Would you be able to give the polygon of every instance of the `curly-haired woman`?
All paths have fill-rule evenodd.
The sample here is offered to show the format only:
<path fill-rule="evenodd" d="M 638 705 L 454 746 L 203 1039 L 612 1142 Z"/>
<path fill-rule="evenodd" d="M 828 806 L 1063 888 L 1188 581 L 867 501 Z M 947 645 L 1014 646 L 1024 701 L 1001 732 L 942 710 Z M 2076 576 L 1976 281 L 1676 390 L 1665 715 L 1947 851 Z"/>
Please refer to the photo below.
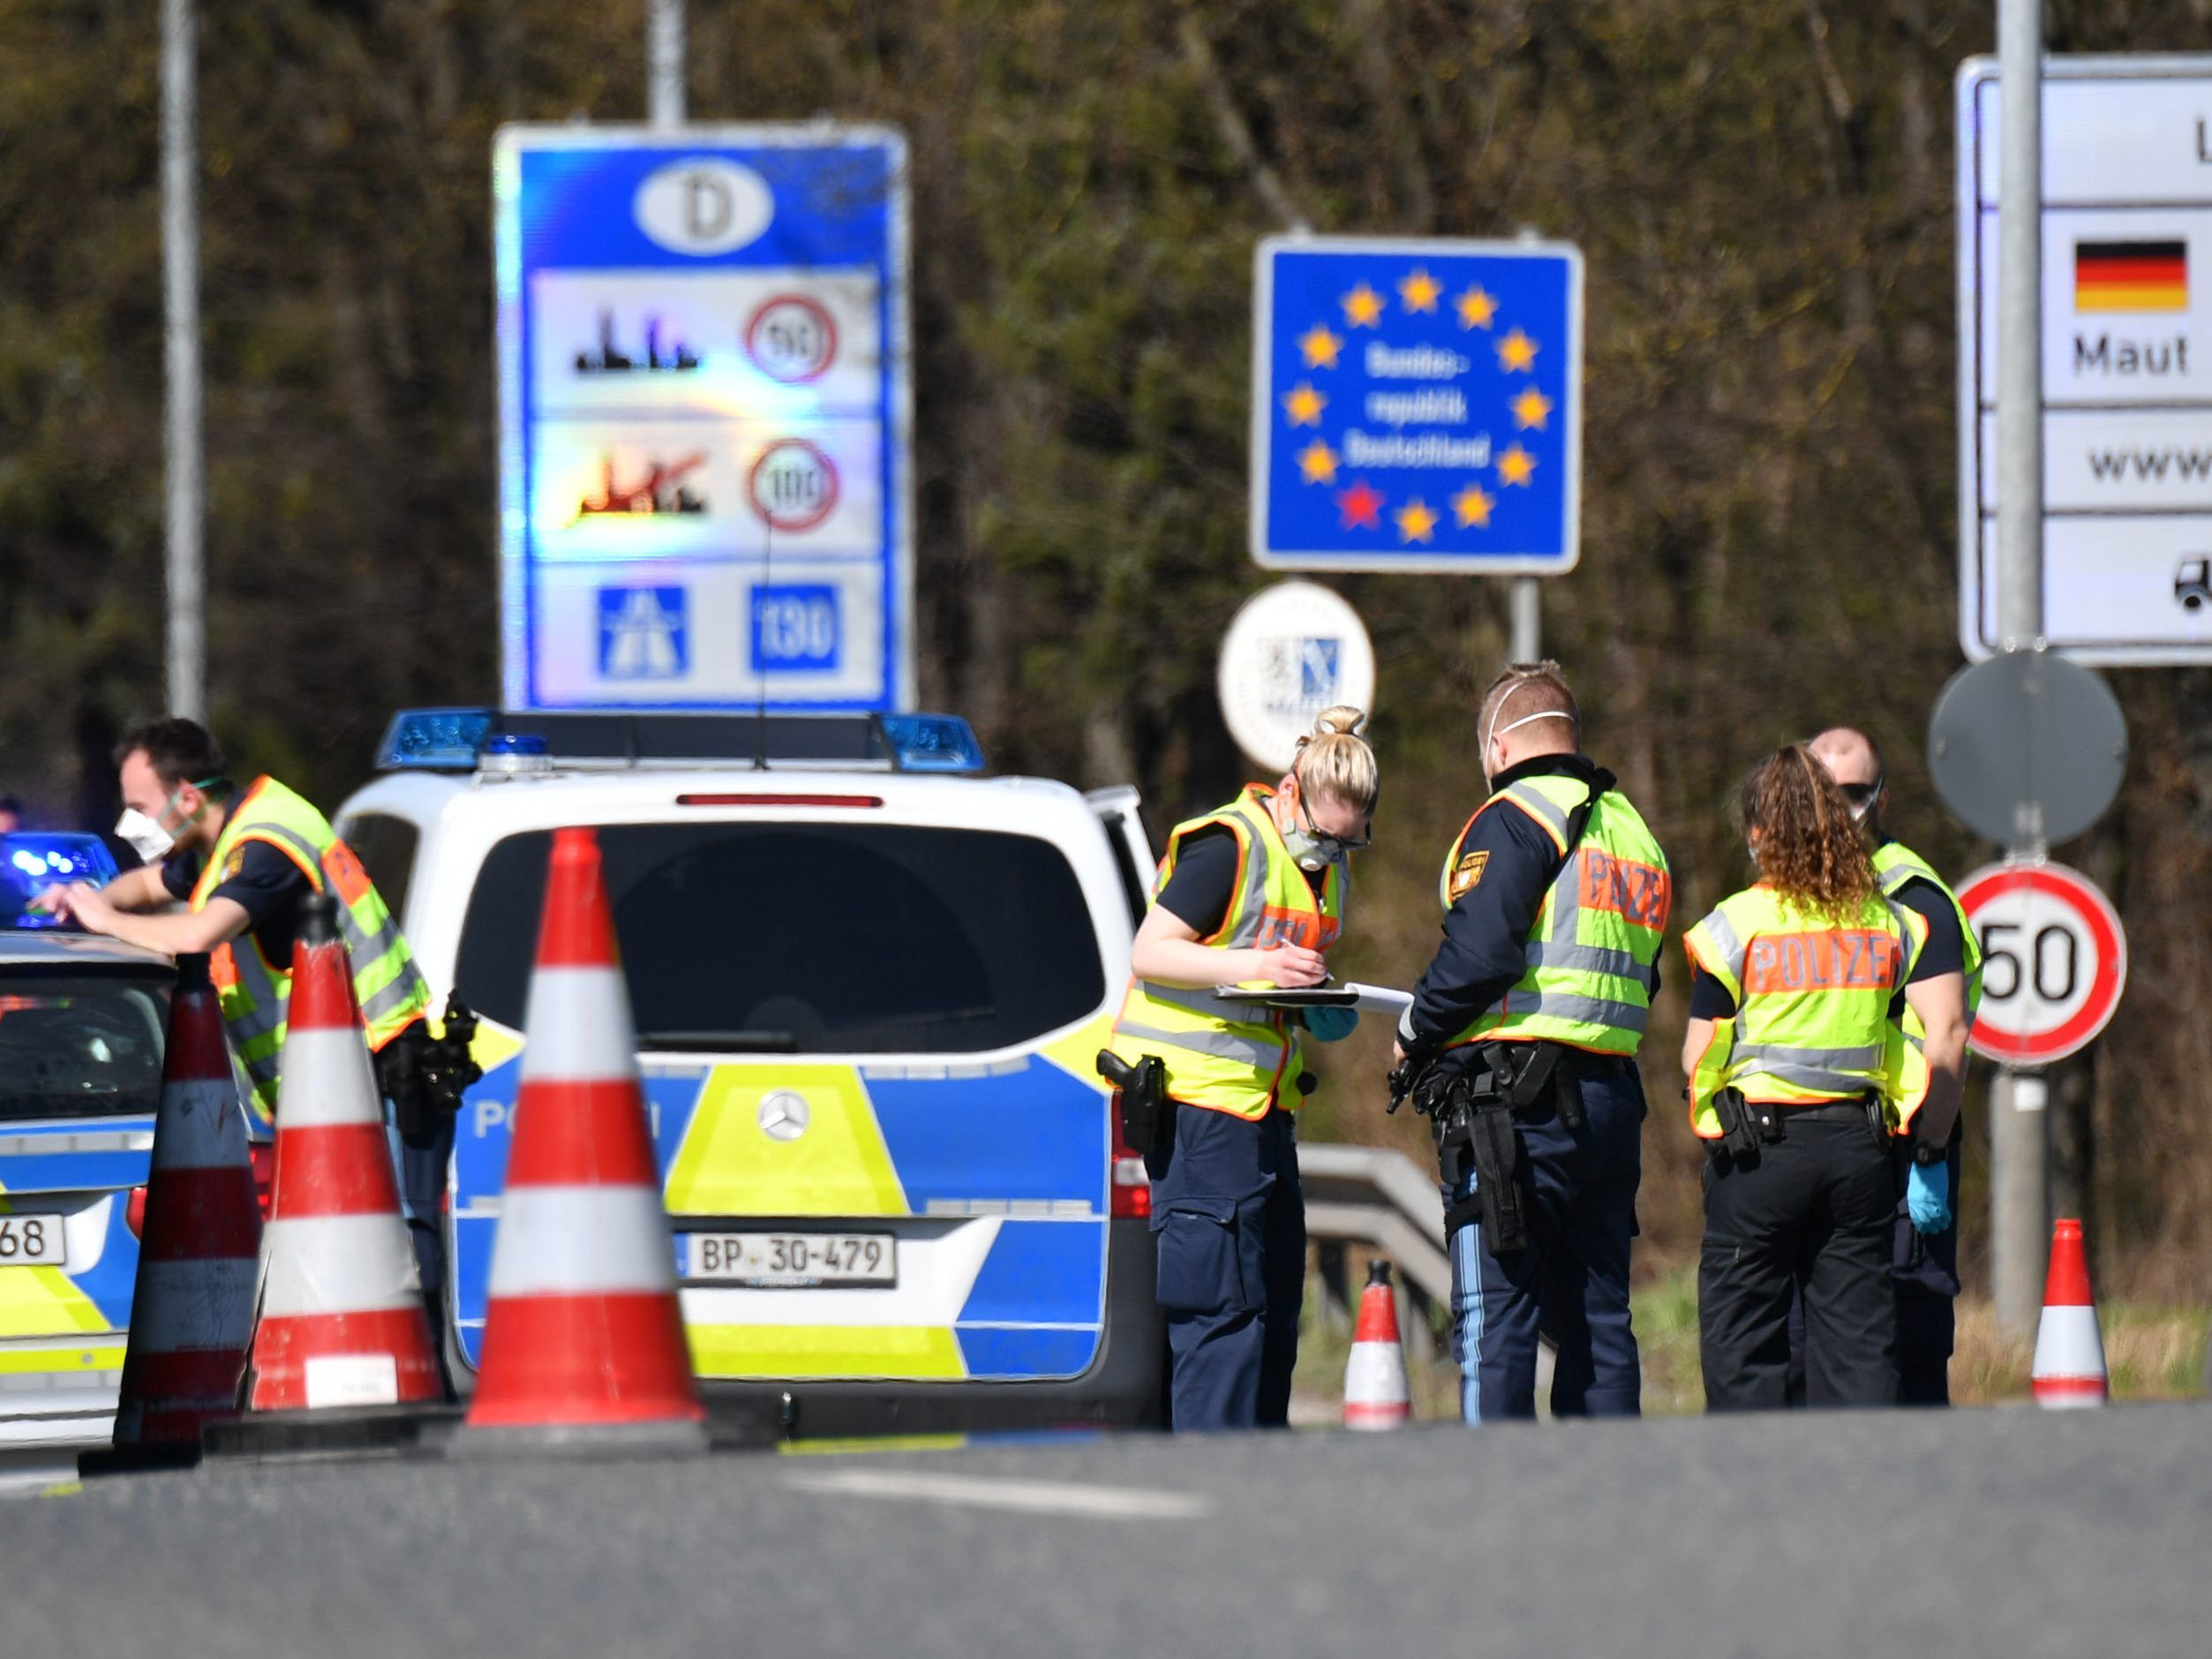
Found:
<path fill-rule="evenodd" d="M 1705 1224 L 1699 1271 L 1700 1341 L 1709 1410 L 1784 1406 L 1792 1286 L 1801 1289 L 1807 1316 L 1808 1401 L 1814 1406 L 1885 1406 L 1895 1401 L 1894 1308 L 1887 1276 L 1897 1192 L 1887 1146 L 1917 1104 L 1903 1085 L 1904 1037 L 1897 1024 L 1927 924 L 1884 897 L 1852 811 L 1826 770 L 1799 744 L 1770 754 L 1744 780 L 1739 809 L 1758 882 L 1724 901 L 1684 939 L 1694 977 L 1682 1065 L 1689 1075 L 1692 1129 L 1706 1142 Z"/>

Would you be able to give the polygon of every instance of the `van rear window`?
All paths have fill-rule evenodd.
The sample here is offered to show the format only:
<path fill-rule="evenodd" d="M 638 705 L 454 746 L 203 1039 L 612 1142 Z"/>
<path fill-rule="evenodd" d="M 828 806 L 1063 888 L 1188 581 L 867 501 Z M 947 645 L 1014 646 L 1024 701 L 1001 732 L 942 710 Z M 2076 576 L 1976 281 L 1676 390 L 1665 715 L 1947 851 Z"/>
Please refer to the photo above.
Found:
<path fill-rule="evenodd" d="M 814 1053 L 975 1052 L 1020 1044 L 1095 1012 L 1106 991 L 1093 922 L 1074 871 L 1057 847 L 1036 838 L 995 832 L 885 824 L 726 823 L 619 825 L 598 828 L 620 947 L 641 1048 Z M 478 1013 L 521 1027 L 542 905 L 550 832 L 530 832 L 500 841 L 484 861 L 465 916 L 455 980 Z"/>
<path fill-rule="evenodd" d="M 0 975 L 0 1120 L 154 1113 L 159 1105 L 170 975 L 56 973 L 40 969 Z"/>

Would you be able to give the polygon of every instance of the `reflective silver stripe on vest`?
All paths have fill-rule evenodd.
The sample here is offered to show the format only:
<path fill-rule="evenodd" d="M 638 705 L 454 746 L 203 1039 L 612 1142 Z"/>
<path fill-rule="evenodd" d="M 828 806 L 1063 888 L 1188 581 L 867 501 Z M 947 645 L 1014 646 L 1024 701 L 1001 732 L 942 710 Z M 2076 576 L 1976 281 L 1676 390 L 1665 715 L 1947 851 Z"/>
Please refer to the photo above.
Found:
<path fill-rule="evenodd" d="M 1550 826 L 1560 841 L 1564 842 L 1568 833 L 1568 814 L 1546 796 L 1524 781 L 1509 786 L 1502 794 L 1530 811 Z"/>
<path fill-rule="evenodd" d="M 1847 1048 L 1808 1048 L 1778 1044 L 1757 1044 L 1738 1045 L 1730 1054 L 1730 1075 L 1739 1076 L 1753 1071 L 1802 1088 L 1846 1094 L 1862 1092 L 1881 1075 L 1883 1054 L 1879 1045 Z"/>
<path fill-rule="evenodd" d="M 1717 909 L 1707 916 L 1702 924 L 1721 954 L 1731 976 L 1741 986 L 1749 947 L 1723 911 Z"/>
<path fill-rule="evenodd" d="M 1540 1016 L 1570 1022 L 1594 1024 L 1630 1032 L 1640 1037 L 1645 1030 L 1649 1009 L 1629 1003 L 1570 993 L 1531 992 L 1515 989 L 1490 1006 L 1481 1017 L 1507 1014 L 1516 1016 Z"/>
<path fill-rule="evenodd" d="M 1546 966 L 1625 978 L 1649 985 L 1651 969 L 1630 952 L 1612 947 L 1569 943 L 1531 942 L 1524 960 L 1531 968 Z"/>
<path fill-rule="evenodd" d="M 262 1095 L 275 1088 L 279 1082 L 281 1051 L 257 1059 L 239 1061 L 252 1081 L 257 1095 Z"/>
<path fill-rule="evenodd" d="M 275 1002 L 274 986 L 255 963 L 250 970 L 241 967 L 237 976 L 240 985 L 253 1000 L 253 1007 L 226 1021 L 234 1042 L 242 1046 L 277 1030 L 283 1021 Z"/>
<path fill-rule="evenodd" d="M 1878 873 L 1879 884 L 1884 894 L 1892 896 L 1911 881 L 1922 878 L 1923 872 L 1908 865 L 1892 867 Z"/>
<path fill-rule="evenodd" d="M 1285 1044 L 1245 1038 L 1226 1030 L 1170 1031 L 1125 1022 L 1116 1027 L 1116 1036 L 1248 1064 L 1260 1070 L 1272 1071 L 1283 1059 Z"/>
<path fill-rule="evenodd" d="M 410 961 L 405 969 L 386 985 L 372 994 L 361 1010 L 364 1025 L 371 1026 L 417 1002 L 426 991 L 426 982 Z"/>

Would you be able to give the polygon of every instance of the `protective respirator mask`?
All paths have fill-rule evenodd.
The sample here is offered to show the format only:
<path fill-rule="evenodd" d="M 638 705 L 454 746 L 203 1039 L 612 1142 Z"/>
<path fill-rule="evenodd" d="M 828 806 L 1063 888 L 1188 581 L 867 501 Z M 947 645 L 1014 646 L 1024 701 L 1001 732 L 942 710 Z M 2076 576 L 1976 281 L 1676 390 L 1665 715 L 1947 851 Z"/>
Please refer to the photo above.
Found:
<path fill-rule="evenodd" d="M 1330 861 L 1317 840 L 1294 822 L 1290 827 L 1281 832 L 1284 848 L 1300 869 L 1310 874 L 1318 873 L 1326 869 Z"/>
<path fill-rule="evenodd" d="M 155 819 L 132 808 L 126 808 L 118 818 L 113 833 L 133 848 L 147 865 L 153 865 L 165 858 L 176 847 L 176 834 Z M 177 797 L 174 793 L 163 804 L 164 815 L 176 807 Z"/>

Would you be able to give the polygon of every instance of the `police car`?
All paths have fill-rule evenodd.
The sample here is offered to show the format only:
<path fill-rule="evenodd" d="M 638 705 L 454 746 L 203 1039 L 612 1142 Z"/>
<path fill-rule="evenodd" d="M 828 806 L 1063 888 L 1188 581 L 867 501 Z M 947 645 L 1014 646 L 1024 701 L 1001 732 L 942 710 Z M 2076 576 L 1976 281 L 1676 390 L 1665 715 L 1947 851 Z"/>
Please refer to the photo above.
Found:
<path fill-rule="evenodd" d="M 109 1437 L 124 1352 L 162 1070 L 162 1055 L 175 967 L 168 957 L 119 942 L 59 930 L 29 901 L 51 882 L 107 882 L 117 872 L 98 837 L 18 833 L 0 836 L 0 1445 L 13 1448 L 103 1443 Z"/>
<path fill-rule="evenodd" d="M 779 1406 L 801 1431 L 1157 1421 L 1163 1357 L 1142 1163 L 1125 1150 L 1095 1065 L 1126 984 L 1130 943 L 1154 871 L 1131 789 L 1090 795 L 1042 779 L 981 776 L 984 759 L 966 722 L 951 717 L 553 713 L 449 710 L 402 713 L 384 741 L 380 778 L 348 800 L 336 821 L 395 911 L 438 999 L 455 989 L 482 1021 L 476 1053 L 486 1074 L 465 1096 L 457 1125 L 448 1225 L 448 1341 L 458 1385 L 467 1390 L 482 1347 L 490 1266 L 526 1032 L 522 1029 L 552 832 L 592 826 L 603 851 L 695 1367 L 711 1404 Z"/>

